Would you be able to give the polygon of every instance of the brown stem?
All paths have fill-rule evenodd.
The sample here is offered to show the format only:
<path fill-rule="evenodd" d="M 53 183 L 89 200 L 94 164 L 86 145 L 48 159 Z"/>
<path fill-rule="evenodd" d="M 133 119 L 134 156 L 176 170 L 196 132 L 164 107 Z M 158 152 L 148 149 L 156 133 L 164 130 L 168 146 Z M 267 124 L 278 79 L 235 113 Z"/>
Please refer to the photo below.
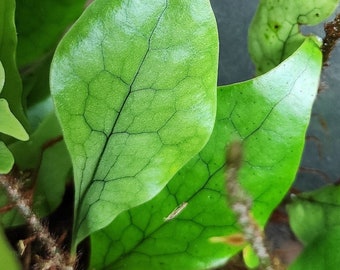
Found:
<path fill-rule="evenodd" d="M 29 201 L 25 199 L 21 194 L 20 189 L 18 185 L 18 179 L 9 174 L 5 175 L 0 174 L 0 183 L 5 189 L 11 201 L 16 204 L 16 206 L 36 235 L 37 237 L 44 246 L 49 256 L 49 260 L 44 263 L 44 269 L 49 269 L 54 267 L 56 269 L 73 269 L 73 267 L 68 265 L 68 261 L 67 256 L 60 252 L 56 241 L 50 234 L 47 228 L 42 225 L 38 217 L 34 214 L 29 205 Z"/>
<path fill-rule="evenodd" d="M 263 232 L 260 227 L 251 215 L 251 211 L 252 201 L 249 195 L 246 193 L 237 180 L 237 175 L 238 171 L 241 167 L 242 161 L 242 146 L 240 142 L 233 142 L 229 148 L 227 154 L 226 185 L 226 189 L 229 199 L 230 205 L 237 217 L 239 225 L 240 225 L 243 231 L 244 237 L 252 246 L 260 261 L 261 266 L 260 267 L 267 270 L 272 270 L 274 269 L 266 246 Z"/>
<path fill-rule="evenodd" d="M 330 23 L 325 24 L 324 29 L 326 35 L 325 36 L 323 40 L 322 50 L 323 56 L 323 65 L 326 66 L 328 65 L 329 55 L 330 57 L 331 52 L 334 48 L 337 41 L 340 37 L 340 14 L 337 14 L 333 21 L 329 22 Z"/>

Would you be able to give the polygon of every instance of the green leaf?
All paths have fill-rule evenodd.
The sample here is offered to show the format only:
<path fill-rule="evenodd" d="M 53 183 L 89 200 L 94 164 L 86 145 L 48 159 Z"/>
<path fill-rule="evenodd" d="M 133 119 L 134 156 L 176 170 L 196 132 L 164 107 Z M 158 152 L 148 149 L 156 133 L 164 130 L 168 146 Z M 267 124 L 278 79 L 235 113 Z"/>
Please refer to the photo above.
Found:
<path fill-rule="evenodd" d="M 337 249 L 340 238 L 340 186 L 328 186 L 319 190 L 311 192 L 303 193 L 294 198 L 292 203 L 287 206 L 291 227 L 295 234 L 305 247 L 302 253 L 292 265 L 289 269 L 328 269 L 333 270 L 337 269 L 340 263 L 340 259 L 338 255 Z"/>
<path fill-rule="evenodd" d="M 317 91 L 321 66 L 321 54 L 317 45 L 308 38 L 297 52 L 275 69 L 264 75 L 249 81 L 228 86 L 219 87 L 218 96 L 217 117 L 213 133 L 204 149 L 179 171 L 159 195 L 150 201 L 118 216 L 109 226 L 91 235 L 91 262 L 92 267 L 98 269 L 209 269 L 224 262 L 242 248 L 208 242 L 211 237 L 218 236 L 233 235 L 239 231 L 233 212 L 226 205 L 224 182 L 225 149 L 228 144 L 236 138 L 243 138 L 244 152 L 244 162 L 239 175 L 239 181 L 254 199 L 253 216 L 261 226 L 265 224 L 272 211 L 278 204 L 286 193 L 295 178 L 303 148 L 306 129 L 309 122 L 311 109 Z M 183 203 L 187 203 L 186 207 L 172 219 L 170 214 Z"/>
<path fill-rule="evenodd" d="M 5 266 L 6 269 L 15 270 L 19 270 L 21 269 L 18 258 L 16 256 L 14 251 L 10 246 L 5 236 L 1 227 L 0 228 L 0 265 Z"/>
<path fill-rule="evenodd" d="M 5 99 L 0 99 L 0 133 L 4 133 L 8 135 L 12 136 L 20 140 L 26 140 L 28 139 L 28 135 L 20 123 L 12 113 L 9 108 L 8 103 Z M 0 93 L 1 93 L 5 80 L 5 74 L 1 61 L 0 62 Z M 1 2 L 0 5 L 1 7 Z"/>
<path fill-rule="evenodd" d="M 251 245 L 247 245 L 243 250 L 243 258 L 246 266 L 251 269 L 254 269 L 258 267 L 260 262 L 258 257 Z"/>
<path fill-rule="evenodd" d="M 42 217 L 52 212 L 61 202 L 63 197 L 66 181 L 70 178 L 71 162 L 65 144 L 62 139 L 60 127 L 58 122 L 54 113 L 51 113 L 41 124 L 38 128 L 31 136 L 29 142 L 17 142 L 8 146 L 15 157 L 16 166 L 22 171 L 31 171 L 31 176 L 30 183 L 34 186 L 33 209 L 35 213 Z M 24 220 L 15 208 L 1 215 L 0 215 L 2 224 L 7 227 L 22 224 Z M 7 198 L 5 192 L 0 192 L 0 205 L 7 204 Z"/>
<path fill-rule="evenodd" d="M 50 116 L 51 114 L 55 114 L 53 101 L 51 96 L 48 96 L 44 99 L 43 99 L 36 101 L 32 101 L 36 103 L 32 104 L 28 109 L 27 114 L 29 121 L 31 125 L 35 130 L 38 129 L 41 124 L 43 124 L 44 120 Z M 35 93 L 36 95 L 33 94 L 32 96 L 37 96 L 40 94 L 44 94 L 43 92 L 47 90 L 49 90 L 49 88 L 48 88 L 41 91 Z M 58 129 L 58 134 L 60 134 L 60 126 L 59 124 L 57 125 Z"/>
<path fill-rule="evenodd" d="M 2 90 L 4 85 L 5 79 L 5 75 L 2 63 L 1 62 L 0 60 L 0 94 Z"/>
<path fill-rule="evenodd" d="M 334 11 L 340 0 L 322 0 L 318 1 L 302 0 L 298 1 L 294 0 L 287 0 L 283 1 L 275 0 L 261 0 L 256 13 L 249 28 L 248 44 L 249 52 L 256 67 L 257 74 L 263 74 L 276 66 L 294 52 L 303 42 L 307 37 L 301 34 L 299 28 L 300 25 L 314 25 L 319 23 L 326 19 Z"/>
<path fill-rule="evenodd" d="M 44 151 L 37 179 L 37 183 L 34 194 L 34 199 L 33 208 L 39 216 L 45 216 L 49 214 L 59 206 L 61 202 L 65 191 L 65 187 L 67 180 L 71 179 L 72 165 L 64 141 L 60 141 Z"/>
<path fill-rule="evenodd" d="M 17 35 L 14 22 L 15 4 L 15 0 L 5 0 L 0 2 L 0 60 L 4 68 L 6 76 L 6 79 L 3 90 L 1 93 L 1 97 L 5 98 L 9 104 L 11 110 L 17 119 L 26 127 L 27 121 L 23 108 L 22 103 L 22 88 L 21 81 L 16 65 L 16 61 L 15 57 L 16 53 Z"/>
<path fill-rule="evenodd" d="M 0 161 L 1 159 L 0 166 L 0 174 L 7 174 L 12 168 L 14 164 L 14 159 L 12 154 L 7 147 L 1 140 L 0 142 Z"/>
<path fill-rule="evenodd" d="M 29 139 L 29 137 L 27 133 L 21 124 L 16 118 L 11 111 L 9 107 L 8 102 L 4 99 L 0 99 L 0 132 L 9 135 L 18 139 L 21 140 L 25 141 Z"/>
<path fill-rule="evenodd" d="M 16 24 L 18 32 L 18 37 L 17 60 L 19 67 L 24 66 L 42 57 L 48 53 L 54 48 L 67 27 L 71 25 L 76 20 L 83 10 L 86 0 L 32 0 L 28 1 L 24 0 L 16 0 Z"/>
<path fill-rule="evenodd" d="M 30 136 L 30 140 L 27 142 L 16 142 L 10 145 L 9 147 L 15 157 L 16 164 L 20 170 L 25 170 L 34 168 L 38 168 L 41 158 L 41 153 L 45 144 L 58 138 L 62 136 L 61 129 L 57 119 L 55 113 L 50 113 L 43 121 L 39 126 L 35 132 Z"/>
<path fill-rule="evenodd" d="M 75 198 L 75 220 L 73 248 L 83 239 L 91 233 L 106 226 L 121 212 L 146 201 L 156 195 L 185 163 L 204 146 L 213 128 L 216 106 L 216 87 L 218 48 L 216 23 L 208 0 L 190 1 L 181 0 L 169 1 L 108 1 L 96 0 L 85 12 L 62 41 L 56 52 L 51 68 L 51 88 L 66 143 L 73 163 L 76 193 Z"/>
<path fill-rule="evenodd" d="M 49 80 L 50 66 L 52 60 L 52 56 L 47 58 L 46 58 L 34 69 L 23 76 L 24 95 L 26 96 L 27 106 L 27 116 L 32 130 L 36 130 L 45 118 L 54 111 L 54 106 L 50 92 Z"/>

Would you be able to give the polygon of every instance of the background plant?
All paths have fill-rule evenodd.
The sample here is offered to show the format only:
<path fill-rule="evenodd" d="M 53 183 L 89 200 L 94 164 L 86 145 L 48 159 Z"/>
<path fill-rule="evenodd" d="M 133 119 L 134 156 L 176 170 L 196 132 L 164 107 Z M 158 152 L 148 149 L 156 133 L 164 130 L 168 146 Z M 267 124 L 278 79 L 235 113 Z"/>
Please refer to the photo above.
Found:
<path fill-rule="evenodd" d="M 4 67 L 0 81 L 5 82 L 3 96 L 13 113 L 5 108 L 1 113 L 7 116 L 1 132 L 19 139 L 27 140 L 26 129 L 30 136 L 29 142 L 21 142 L 4 135 L 1 144 L 1 172 L 19 179 L 19 189 L 25 199 L 41 217 L 50 213 L 61 203 L 66 181 L 70 181 L 71 159 L 75 189 L 75 215 L 72 248 L 74 254 L 78 243 L 90 234 L 91 242 L 91 267 L 113 269 L 123 267 L 138 269 L 152 267 L 158 269 L 204 269 L 219 265 L 242 249 L 246 244 L 236 247 L 208 242 L 211 237 L 230 235 L 240 232 L 235 216 L 226 204 L 224 181 L 225 148 L 235 139 L 243 140 L 245 156 L 239 175 L 240 183 L 253 199 L 253 215 L 262 228 L 293 182 L 300 160 L 312 104 L 317 91 L 322 61 L 318 41 L 298 35 L 299 40 L 286 56 L 276 61 L 274 67 L 286 58 L 282 64 L 265 75 L 242 83 L 216 88 L 218 46 L 216 27 L 213 14 L 207 1 L 191 3 L 184 1 L 156 1 L 145 4 L 133 4 L 127 1 L 108 2 L 97 0 L 82 15 L 60 42 L 50 69 L 51 58 L 55 46 L 66 27 L 80 14 L 83 1 L 65 1 L 63 6 L 58 1 L 36 2 L 42 9 L 32 9 L 24 2 L 17 1 L 16 24 L 19 37 L 17 50 L 14 23 L 14 1 L 3 2 L 2 10 L 7 16 L 3 26 L 5 39 L 13 41 L 0 56 Z M 6 227 L 22 224 L 22 217 L 13 209 L 4 192 L 0 198 L 6 207 L 2 216 L 2 224 Z M 305 5 L 313 21 L 325 19 L 337 4 L 332 2 L 321 7 Z M 55 25 L 55 16 L 42 16 L 39 11 L 47 9 L 68 11 L 64 21 Z M 25 20 L 25 12 L 38 12 L 32 15 L 38 20 L 31 27 Z M 49 91 L 48 75 L 51 69 L 51 90 L 61 127 L 58 123 Z M 280 32 L 298 26 L 294 21 L 286 27 L 280 25 Z M 23 83 L 22 92 L 15 62 L 15 54 Z M 270 1 L 263 1 L 259 7 L 259 17 L 264 17 L 261 11 Z M 170 216 L 178 206 L 182 206 L 181 212 L 175 217 Z M 36 32 L 47 35 L 43 40 L 34 37 Z M 40 44 L 32 46 L 29 40 L 34 40 Z M 254 28 L 261 30 L 254 18 Z M 35 27 L 39 27 L 40 31 L 31 31 Z"/>

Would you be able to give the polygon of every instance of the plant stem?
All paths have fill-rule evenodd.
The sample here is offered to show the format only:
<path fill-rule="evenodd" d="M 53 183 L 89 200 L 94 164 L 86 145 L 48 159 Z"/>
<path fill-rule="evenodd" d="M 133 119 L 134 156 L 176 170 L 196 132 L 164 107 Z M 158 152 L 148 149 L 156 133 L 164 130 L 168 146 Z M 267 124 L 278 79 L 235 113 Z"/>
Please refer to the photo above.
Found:
<path fill-rule="evenodd" d="M 67 270 L 73 269 L 73 267 L 67 264 L 68 260 L 65 255 L 59 252 L 58 244 L 54 238 L 50 234 L 47 228 L 43 226 L 38 217 L 34 213 L 31 209 L 29 201 L 22 196 L 20 190 L 18 183 L 18 179 L 9 174 L 5 175 L 0 174 L 0 183 L 5 189 L 11 201 L 13 201 L 16 205 L 16 206 L 40 241 L 45 247 L 49 257 L 48 261 L 45 261 L 43 269 L 49 269 L 54 267 L 58 269 Z"/>
<path fill-rule="evenodd" d="M 337 14 L 333 21 L 330 22 L 324 25 L 325 34 L 326 34 L 323 40 L 322 50 L 323 56 L 323 60 L 324 66 L 328 66 L 328 60 L 331 52 L 334 48 L 337 41 L 340 37 L 340 14 Z"/>
<path fill-rule="evenodd" d="M 244 237 L 252 246 L 260 261 L 260 267 L 267 270 L 272 270 L 273 268 L 270 257 L 265 244 L 264 233 L 251 214 L 252 201 L 249 195 L 246 193 L 237 180 L 237 175 L 242 163 L 242 145 L 239 141 L 232 143 L 228 150 L 227 155 L 226 186 L 226 190 L 229 197 L 229 202 L 232 209 L 237 216 L 237 220 L 243 231 Z"/>

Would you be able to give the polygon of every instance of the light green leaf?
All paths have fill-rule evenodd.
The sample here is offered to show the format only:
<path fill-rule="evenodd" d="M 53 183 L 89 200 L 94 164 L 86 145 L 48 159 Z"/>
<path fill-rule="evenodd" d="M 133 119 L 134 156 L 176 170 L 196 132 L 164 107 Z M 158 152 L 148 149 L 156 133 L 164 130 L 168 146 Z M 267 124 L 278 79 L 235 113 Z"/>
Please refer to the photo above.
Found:
<path fill-rule="evenodd" d="M 246 266 L 251 269 L 256 269 L 259 265 L 260 263 L 259 258 L 255 252 L 251 245 L 247 245 L 243 250 L 243 258 Z"/>
<path fill-rule="evenodd" d="M 20 123 L 12 113 L 9 108 L 8 103 L 5 99 L 0 99 L 0 133 L 4 133 L 8 135 L 12 136 L 20 140 L 26 140 L 28 139 L 28 135 Z M 1 61 L 0 62 L 0 93 L 1 93 L 5 80 L 5 74 Z"/>
<path fill-rule="evenodd" d="M 62 41 L 56 52 L 51 68 L 51 88 L 66 143 L 73 163 L 76 194 L 75 199 L 75 220 L 73 248 L 83 239 L 91 233 L 106 226 L 121 212 L 146 201 L 156 195 L 185 163 L 204 146 L 213 128 L 216 106 L 216 87 L 218 48 L 216 23 L 208 0 L 188 1 L 184 0 L 120 1 L 96 0 L 85 12 Z"/>
<path fill-rule="evenodd" d="M 14 164 L 14 159 L 12 154 L 5 144 L 1 141 L 0 142 L 0 174 L 7 174 L 12 168 Z"/>
<path fill-rule="evenodd" d="M 226 205 L 224 182 L 225 149 L 228 144 L 236 138 L 242 138 L 244 147 L 244 163 L 239 175 L 240 182 L 254 200 L 253 214 L 259 225 L 264 226 L 273 209 L 278 205 L 294 180 L 301 156 L 307 127 L 310 117 L 311 108 L 317 91 L 321 66 L 321 53 L 316 44 L 308 38 L 297 52 L 275 69 L 264 75 L 249 81 L 218 88 L 218 98 L 217 117 L 213 133 L 204 149 L 185 166 L 154 199 L 119 216 L 107 227 L 91 235 L 91 266 L 96 269 L 170 269 L 183 269 L 190 270 L 209 269 L 224 262 L 242 248 L 208 242 L 210 237 L 236 234 L 239 230 L 233 212 Z M 174 210 L 183 203 L 188 205 L 180 212 Z M 177 216 L 171 218 L 176 211 Z"/>
<path fill-rule="evenodd" d="M 11 111 L 9 107 L 8 102 L 4 99 L 0 99 L 0 133 L 3 133 L 24 141 L 28 140 L 29 138 L 28 134 L 27 133 L 21 124 L 16 118 Z"/>
<path fill-rule="evenodd" d="M 19 67 L 21 67 L 39 59 L 48 53 L 54 48 L 67 27 L 71 25 L 76 20 L 83 10 L 86 0 L 33 0 L 28 1 L 24 0 L 16 0 L 16 23 L 18 34 L 18 39 L 17 60 Z"/>
<path fill-rule="evenodd" d="M 299 30 L 299 25 L 314 25 L 324 21 L 334 11 L 340 0 L 322 0 L 318 1 L 302 0 L 298 1 L 294 0 L 260 0 L 258 8 L 250 26 L 248 40 L 249 48 L 249 52 L 256 67 L 257 74 L 263 74 L 276 66 L 294 52 L 303 42 L 307 37 L 301 34 Z"/>
<path fill-rule="evenodd" d="M 18 258 L 16 256 L 14 251 L 10 246 L 5 236 L 1 227 L 0 228 L 0 265 L 4 267 L 5 267 L 5 269 L 15 270 L 19 270 L 21 269 Z"/>
<path fill-rule="evenodd" d="M 27 121 L 23 108 L 22 103 L 22 88 L 21 81 L 16 65 L 16 61 L 15 57 L 16 53 L 17 35 L 14 22 L 15 4 L 15 0 L 2 0 L 0 3 L 0 60 L 4 68 L 6 76 L 6 79 L 3 90 L 0 97 L 5 98 L 9 104 L 12 111 L 15 116 L 20 122 L 20 123 L 26 127 Z"/>
<path fill-rule="evenodd" d="M 322 269 L 337 270 L 340 263 L 340 258 L 338 255 L 338 244 L 340 240 L 340 186 L 328 186 L 319 190 L 311 192 L 303 193 L 294 198 L 292 203 L 288 207 L 290 222 L 291 227 L 295 234 L 305 247 L 302 253 L 292 265 L 289 269 L 297 270 L 301 269 Z"/>

